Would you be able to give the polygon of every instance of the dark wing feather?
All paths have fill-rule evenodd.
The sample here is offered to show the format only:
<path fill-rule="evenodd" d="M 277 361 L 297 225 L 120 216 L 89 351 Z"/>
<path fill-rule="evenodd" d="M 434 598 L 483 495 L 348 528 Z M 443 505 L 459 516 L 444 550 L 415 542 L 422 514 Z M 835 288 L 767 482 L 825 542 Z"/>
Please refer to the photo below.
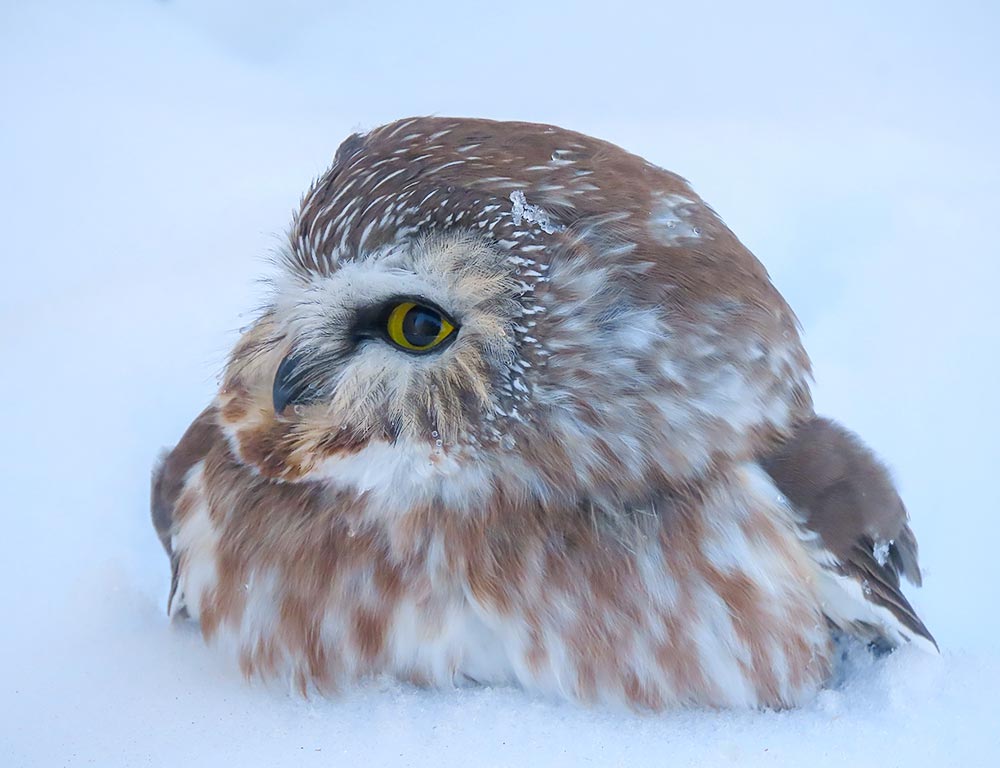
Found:
<path fill-rule="evenodd" d="M 178 572 L 177 557 L 172 548 L 171 539 L 175 506 L 182 490 L 188 471 L 207 454 L 211 446 L 219 438 L 219 430 L 216 421 L 216 408 L 210 407 L 204 410 L 189 427 L 175 448 L 164 456 L 153 470 L 151 489 L 151 516 L 154 527 L 170 560 L 172 573 L 170 595 L 168 599 L 168 614 L 177 588 Z"/>
<path fill-rule="evenodd" d="M 851 558 L 843 566 L 843 573 L 862 583 L 867 598 L 872 602 L 891 611 L 899 621 L 912 632 L 934 642 L 933 637 L 899 588 L 899 579 L 894 568 L 880 565 L 873 555 L 874 543 L 869 539 L 860 541 L 853 549 Z"/>
<path fill-rule="evenodd" d="M 818 534 L 823 545 L 837 560 L 836 572 L 861 583 L 866 600 L 889 611 L 903 627 L 935 644 L 934 639 L 900 590 L 900 575 L 919 586 L 921 581 L 916 540 L 909 526 L 907 513 L 886 468 L 857 436 L 832 420 L 815 417 L 799 427 L 793 436 L 761 460 L 761 464 L 787 499 L 803 514 L 806 527 Z"/>

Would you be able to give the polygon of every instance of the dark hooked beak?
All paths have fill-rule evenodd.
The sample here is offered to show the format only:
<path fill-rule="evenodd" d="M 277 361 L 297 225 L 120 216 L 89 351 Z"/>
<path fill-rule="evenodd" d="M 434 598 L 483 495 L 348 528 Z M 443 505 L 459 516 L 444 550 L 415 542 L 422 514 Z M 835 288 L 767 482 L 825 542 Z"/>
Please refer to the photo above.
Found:
<path fill-rule="evenodd" d="M 308 375 L 308 366 L 304 365 L 303 356 L 292 353 L 285 357 L 278 367 L 273 384 L 272 395 L 275 414 L 281 414 L 287 406 L 305 402 L 312 390 Z"/>

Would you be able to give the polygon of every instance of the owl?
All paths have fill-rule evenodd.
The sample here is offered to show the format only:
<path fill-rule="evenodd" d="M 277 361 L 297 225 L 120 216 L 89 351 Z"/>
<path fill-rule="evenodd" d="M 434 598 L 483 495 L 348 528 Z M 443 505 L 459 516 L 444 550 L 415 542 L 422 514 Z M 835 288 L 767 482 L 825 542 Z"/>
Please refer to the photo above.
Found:
<path fill-rule="evenodd" d="M 343 141 L 329 170 L 307 191 L 293 220 L 266 305 L 230 354 L 217 395 L 153 472 L 152 519 L 173 565 L 168 613 L 197 621 L 205 638 L 230 647 L 245 675 L 290 679 L 302 691 L 334 692 L 369 676 L 387 675 L 422 686 L 517 685 L 536 695 L 602 706 L 654 710 L 685 706 L 786 708 L 801 704 L 830 680 L 838 656 L 834 644 L 846 635 L 885 650 L 910 642 L 934 649 L 933 638 L 900 591 L 901 576 L 920 584 L 917 548 L 903 505 L 884 466 L 856 436 L 812 410 L 809 364 L 794 316 L 760 264 L 685 180 L 609 143 L 549 125 L 435 117 L 402 120 Z"/>

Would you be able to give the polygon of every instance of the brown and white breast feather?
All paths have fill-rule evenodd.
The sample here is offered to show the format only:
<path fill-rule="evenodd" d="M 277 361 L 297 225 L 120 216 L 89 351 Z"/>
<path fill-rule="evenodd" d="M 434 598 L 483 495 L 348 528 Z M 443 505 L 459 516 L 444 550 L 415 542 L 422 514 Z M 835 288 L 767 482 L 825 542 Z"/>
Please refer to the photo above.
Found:
<path fill-rule="evenodd" d="M 787 511 L 758 467 L 745 465 L 704 495 L 662 494 L 629 530 L 610 531 L 577 508 L 547 507 L 501 498 L 477 515 L 459 515 L 448 509 L 418 509 L 389 525 L 365 525 L 364 498 L 317 484 L 272 483 L 237 462 L 218 432 L 211 448 L 189 471 L 174 511 L 172 546 L 178 554 L 178 593 L 174 607 L 198 619 L 206 636 L 234 645 L 246 673 L 290 675 L 300 686 L 334 690 L 352 680 L 385 671 L 421 684 L 519 683 L 532 690 L 585 702 L 656 709 L 685 704 L 724 706 L 790 706 L 807 698 L 829 675 L 829 640 L 814 591 L 815 567 Z"/>
<path fill-rule="evenodd" d="M 828 620 L 848 631 L 895 642 L 930 636 L 899 591 L 898 573 L 918 578 L 915 544 L 894 490 L 874 457 L 838 427 L 812 415 L 808 367 L 794 316 L 758 262 L 684 180 L 606 142 L 546 125 L 416 117 L 344 141 L 330 170 L 312 186 L 294 220 L 283 268 L 266 309 L 234 348 L 219 394 L 154 477 L 153 519 L 175 567 L 174 608 L 197 617 L 206 636 L 232 638 L 247 672 L 291 674 L 301 687 L 331 688 L 378 671 L 434 685 L 506 681 L 576 700 L 656 709 L 681 704 L 788 706 L 804 700 L 827 679 L 833 658 Z M 356 333 L 358 319 L 397 296 L 414 297 L 449 312 L 461 329 L 440 353 L 416 356 Z M 279 366 L 289 357 L 308 365 L 310 398 L 276 409 L 272 389 Z"/>

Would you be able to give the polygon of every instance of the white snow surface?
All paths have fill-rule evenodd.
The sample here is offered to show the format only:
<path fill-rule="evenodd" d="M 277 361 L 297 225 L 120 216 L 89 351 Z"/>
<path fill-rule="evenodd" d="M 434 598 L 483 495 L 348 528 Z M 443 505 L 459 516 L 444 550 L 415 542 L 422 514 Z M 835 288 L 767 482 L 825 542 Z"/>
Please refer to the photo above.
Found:
<path fill-rule="evenodd" d="M 556 765 L 1000 766 L 997 693 L 1000 688 L 998 419 L 1000 150 L 1000 11 L 988 3 L 803 3 L 491 4 L 284 2 L 3 2 L 0 6 L 0 400 L 5 407 L 0 455 L 0 660 L 0 766 Z M 300 195 L 352 130 L 427 112 L 550 122 L 606 138 L 686 176 L 762 260 L 799 315 L 815 366 L 817 408 L 856 429 L 893 467 L 921 544 L 926 587 L 908 593 L 943 647 L 941 657 L 906 649 L 878 662 L 856 659 L 845 681 L 802 710 L 782 712 L 691 711 L 651 716 L 581 709 L 502 688 L 431 692 L 381 680 L 328 700 L 243 682 L 232 661 L 203 646 L 195 630 L 166 621 L 168 566 L 148 519 L 149 468 L 211 397 L 226 352 L 260 300 L 269 259 Z"/>

